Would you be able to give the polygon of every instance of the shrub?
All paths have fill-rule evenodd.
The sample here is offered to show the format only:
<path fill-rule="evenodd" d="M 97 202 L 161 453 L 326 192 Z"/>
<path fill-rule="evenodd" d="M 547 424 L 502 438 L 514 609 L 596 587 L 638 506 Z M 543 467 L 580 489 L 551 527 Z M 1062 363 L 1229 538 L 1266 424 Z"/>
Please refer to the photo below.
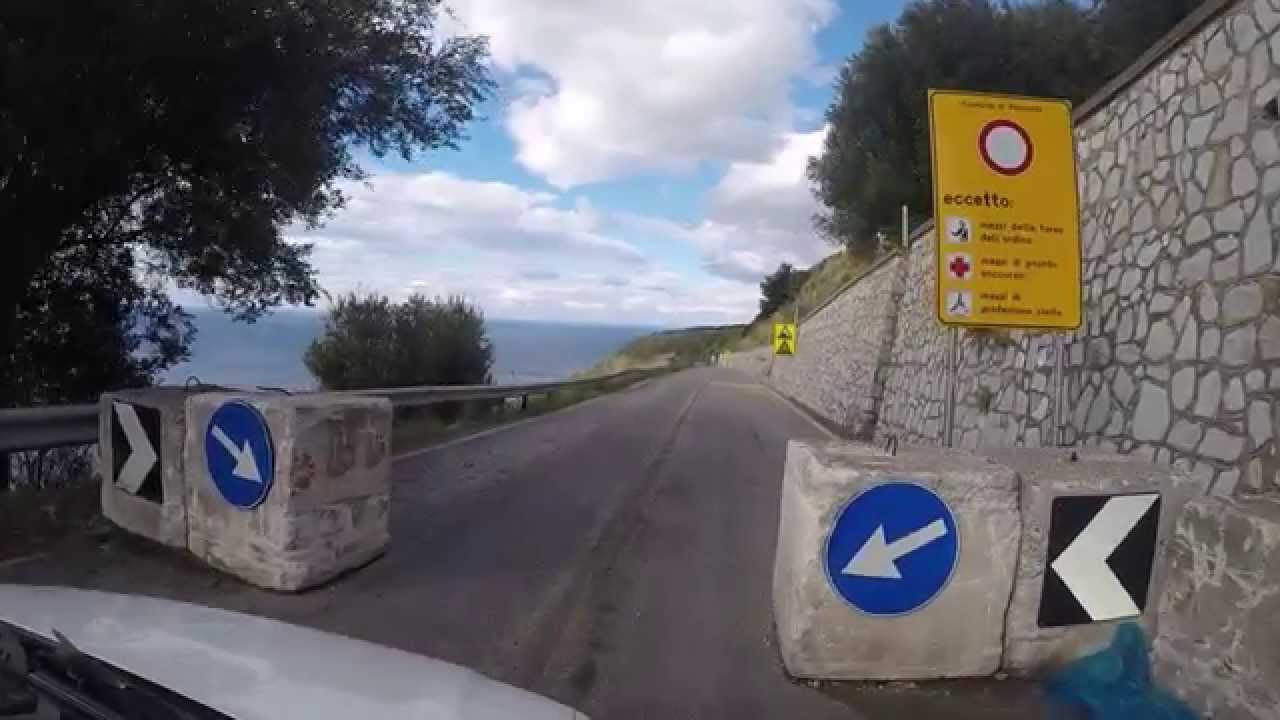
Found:
<path fill-rule="evenodd" d="M 403 303 L 395 303 L 386 297 L 371 294 L 363 297 L 350 293 L 337 299 L 329 310 L 322 336 L 312 342 L 304 356 L 305 365 L 327 390 L 341 390 L 428 385 L 489 384 L 494 349 L 487 336 L 482 311 L 459 297 L 430 300 L 416 293 Z M 441 416 L 455 416 L 457 407 L 439 408 Z"/>

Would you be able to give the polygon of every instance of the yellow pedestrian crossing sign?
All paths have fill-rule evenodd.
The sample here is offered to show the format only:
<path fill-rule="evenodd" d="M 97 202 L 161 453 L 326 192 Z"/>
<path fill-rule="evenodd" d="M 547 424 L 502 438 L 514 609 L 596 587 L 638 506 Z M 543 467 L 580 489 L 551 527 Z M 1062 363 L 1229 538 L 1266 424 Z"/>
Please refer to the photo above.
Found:
<path fill-rule="evenodd" d="M 789 323 L 775 323 L 773 327 L 773 347 L 775 355 L 785 355 L 790 356 L 795 354 L 797 335 L 797 329 L 795 324 Z"/>

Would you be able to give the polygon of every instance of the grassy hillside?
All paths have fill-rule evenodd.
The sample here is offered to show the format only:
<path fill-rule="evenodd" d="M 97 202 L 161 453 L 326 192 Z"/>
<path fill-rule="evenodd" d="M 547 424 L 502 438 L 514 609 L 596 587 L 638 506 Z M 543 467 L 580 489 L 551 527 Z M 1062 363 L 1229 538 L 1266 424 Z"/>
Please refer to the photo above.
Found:
<path fill-rule="evenodd" d="M 712 354 L 725 349 L 750 349 L 770 342 L 773 322 L 785 319 L 789 321 L 794 317 L 798 306 L 799 317 L 803 318 L 868 269 L 871 262 L 840 251 L 813 266 L 795 301 L 786 304 L 773 315 L 747 325 L 696 327 L 658 332 L 635 339 L 585 373 L 589 375 L 603 375 L 630 369 L 668 366 L 681 367 L 707 360 Z"/>
<path fill-rule="evenodd" d="M 589 373 L 593 375 L 608 374 L 630 369 L 671 366 L 680 367 L 708 360 L 711 354 L 732 345 L 742 336 L 745 325 L 696 327 L 659 332 L 637 338 L 629 342 L 608 358 L 595 366 Z"/>
<path fill-rule="evenodd" d="M 808 276 L 795 301 L 786 304 L 773 315 L 752 323 L 745 334 L 736 341 L 732 347 L 740 349 L 748 349 L 770 342 L 773 322 L 790 321 L 797 315 L 802 319 L 870 267 L 872 262 L 840 251 L 832 255 L 810 268 Z"/>

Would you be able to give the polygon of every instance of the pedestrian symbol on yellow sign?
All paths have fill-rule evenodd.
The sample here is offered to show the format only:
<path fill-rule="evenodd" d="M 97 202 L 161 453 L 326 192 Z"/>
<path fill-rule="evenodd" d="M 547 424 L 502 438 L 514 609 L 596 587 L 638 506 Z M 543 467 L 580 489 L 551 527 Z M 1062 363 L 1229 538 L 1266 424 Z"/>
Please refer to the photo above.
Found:
<path fill-rule="evenodd" d="M 773 347 L 775 355 L 795 355 L 797 333 L 796 326 L 790 323 L 775 323 L 773 335 Z"/>

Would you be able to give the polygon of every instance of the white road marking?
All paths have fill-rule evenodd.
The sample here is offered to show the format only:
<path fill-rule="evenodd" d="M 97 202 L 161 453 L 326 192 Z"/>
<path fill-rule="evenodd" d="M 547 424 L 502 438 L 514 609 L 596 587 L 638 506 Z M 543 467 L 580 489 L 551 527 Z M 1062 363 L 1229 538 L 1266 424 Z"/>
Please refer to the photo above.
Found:
<path fill-rule="evenodd" d="M 630 386 L 564 407 L 554 411 L 489 428 L 422 448 L 412 450 L 393 456 L 393 462 L 411 459 L 423 455 L 470 442 L 518 428 L 526 424 L 550 418 L 559 414 L 583 408 L 623 393 L 639 389 L 651 383 L 653 379 L 645 379 Z"/>
<path fill-rule="evenodd" d="M 806 412 L 796 406 L 794 402 L 773 388 L 763 384 L 722 381 L 713 381 L 709 384 L 733 387 L 739 389 L 765 393 L 773 397 L 777 401 L 786 406 L 789 410 L 803 419 L 831 440 L 841 440 L 841 437 L 817 421 Z"/>

